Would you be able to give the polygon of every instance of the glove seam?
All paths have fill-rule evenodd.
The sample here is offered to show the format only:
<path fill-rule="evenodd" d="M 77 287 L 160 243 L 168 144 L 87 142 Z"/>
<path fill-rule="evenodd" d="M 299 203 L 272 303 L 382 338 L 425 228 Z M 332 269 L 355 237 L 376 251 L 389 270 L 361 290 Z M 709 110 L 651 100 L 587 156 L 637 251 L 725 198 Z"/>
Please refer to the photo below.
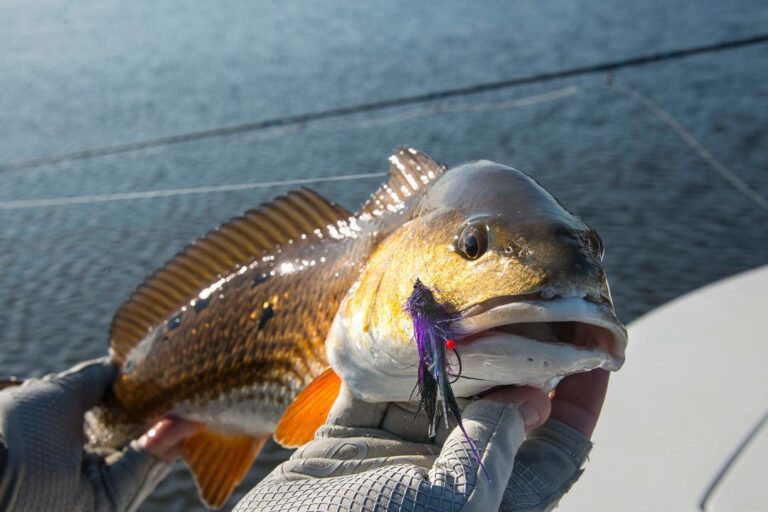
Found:
<path fill-rule="evenodd" d="M 483 469 L 487 461 L 489 452 L 494 444 L 494 441 L 499 432 L 499 424 L 508 410 L 513 412 L 521 419 L 520 414 L 516 407 L 498 404 L 502 406 L 494 408 L 494 412 L 496 413 L 496 417 L 493 423 L 493 431 L 487 441 L 483 450 L 483 454 L 475 472 L 475 481 L 472 489 L 465 502 L 459 508 L 457 512 L 466 512 L 466 507 L 472 503 L 473 499 L 479 491 L 479 487 L 480 479 L 485 476 Z M 483 422 L 488 423 L 486 417 Z"/>
<path fill-rule="evenodd" d="M 574 429 L 563 422 L 557 420 L 551 419 L 536 431 L 530 439 L 543 442 L 557 449 L 565 454 L 574 464 L 578 469 L 582 466 L 591 450 L 592 444 L 590 440 Z M 575 444 L 578 448 L 572 448 Z"/>

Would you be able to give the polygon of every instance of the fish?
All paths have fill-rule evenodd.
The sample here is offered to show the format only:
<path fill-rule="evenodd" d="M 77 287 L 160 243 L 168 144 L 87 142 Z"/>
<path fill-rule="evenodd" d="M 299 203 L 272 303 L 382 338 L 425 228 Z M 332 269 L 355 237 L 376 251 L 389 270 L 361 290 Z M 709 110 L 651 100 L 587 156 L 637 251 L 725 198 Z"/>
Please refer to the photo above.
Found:
<path fill-rule="evenodd" d="M 317 428 L 324 422 L 343 382 L 357 396 L 370 402 L 411 401 L 419 380 L 420 354 L 414 329 L 414 293 L 421 285 L 441 304 L 450 304 L 450 348 L 439 353 L 449 369 L 459 367 L 447 388 L 441 380 L 441 396 L 472 397 L 498 385 L 529 385 L 551 390 L 564 375 L 599 368 L 617 371 L 624 362 L 627 334 L 615 311 L 602 261 L 604 250 L 602 239 L 525 172 L 484 160 L 449 168 L 414 148 L 401 147 L 389 157 L 389 177 L 354 214 L 307 188 L 289 192 L 214 229 L 188 246 L 143 282 L 117 310 L 110 328 L 110 357 L 120 371 L 102 406 L 89 413 L 89 436 L 93 445 L 118 447 L 162 417 L 171 416 L 202 423 L 201 430 L 184 441 L 180 455 L 193 474 L 203 503 L 210 508 L 222 507 L 271 435 L 283 446 L 296 447 L 312 439 Z"/>

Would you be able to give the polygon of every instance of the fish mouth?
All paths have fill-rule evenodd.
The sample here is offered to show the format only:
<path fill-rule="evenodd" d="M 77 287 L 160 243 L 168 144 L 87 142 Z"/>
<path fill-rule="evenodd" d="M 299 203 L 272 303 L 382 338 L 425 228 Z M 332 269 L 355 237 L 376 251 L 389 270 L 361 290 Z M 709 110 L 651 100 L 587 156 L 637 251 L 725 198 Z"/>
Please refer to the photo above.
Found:
<path fill-rule="evenodd" d="M 458 347 L 466 349 L 491 338 L 501 343 L 510 342 L 532 342 L 559 347 L 572 353 L 572 357 L 579 357 L 579 351 L 585 357 L 593 358 L 603 355 L 605 360 L 599 365 L 609 370 L 618 370 L 624 362 L 627 339 L 626 329 L 614 314 L 610 299 L 603 297 L 594 298 L 585 294 L 581 296 L 545 298 L 538 293 L 507 297 L 499 297 L 467 309 L 453 327 Z"/>
<path fill-rule="evenodd" d="M 544 343 L 557 344 L 588 350 L 597 348 L 613 357 L 617 357 L 617 342 L 613 333 L 604 327 L 579 321 L 554 321 L 550 322 L 524 322 L 507 324 L 466 336 L 457 338 L 465 345 L 484 337 L 507 334 Z"/>

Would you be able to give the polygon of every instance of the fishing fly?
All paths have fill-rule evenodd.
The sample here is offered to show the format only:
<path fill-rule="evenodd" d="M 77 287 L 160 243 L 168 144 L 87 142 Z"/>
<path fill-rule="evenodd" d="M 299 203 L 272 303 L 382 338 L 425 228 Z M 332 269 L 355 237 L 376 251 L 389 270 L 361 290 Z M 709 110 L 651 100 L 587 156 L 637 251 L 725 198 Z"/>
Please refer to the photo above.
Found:
<path fill-rule="evenodd" d="M 417 379 L 417 387 L 419 391 L 419 411 L 424 410 L 429 418 L 429 437 L 434 438 L 439 418 L 437 404 L 439 398 L 442 403 L 442 415 L 447 429 L 449 414 L 454 418 L 470 446 L 474 456 L 488 479 L 490 478 L 481 460 L 475 443 L 468 435 L 462 423 L 461 412 L 452 389 L 450 377 L 454 376 L 458 378 L 461 372 L 461 365 L 452 331 L 452 325 L 459 316 L 458 311 L 448 301 L 442 302 L 437 300 L 432 290 L 425 285 L 417 278 L 414 284 L 412 293 L 408 298 L 405 309 L 412 319 L 419 360 Z M 448 350 L 453 350 L 459 362 L 459 371 L 455 375 L 451 370 L 448 354 Z"/>

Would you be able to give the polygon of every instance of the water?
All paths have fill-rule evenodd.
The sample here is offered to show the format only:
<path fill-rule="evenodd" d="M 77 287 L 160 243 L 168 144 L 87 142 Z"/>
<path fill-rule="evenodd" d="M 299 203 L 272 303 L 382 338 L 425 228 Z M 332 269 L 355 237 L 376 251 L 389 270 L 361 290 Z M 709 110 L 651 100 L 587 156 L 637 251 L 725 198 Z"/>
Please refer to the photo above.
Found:
<path fill-rule="evenodd" d="M 376 7 L 338 3 L 334 9 L 314 3 L 284 5 L 235 2 L 211 5 L 98 2 L 77 4 L 44 1 L 34 3 L 6 2 L 0 10 L 0 163 L 69 151 L 470 84 L 754 34 L 768 29 L 768 9 L 763 2 L 648 2 L 638 5 L 615 2 L 498 2 L 477 7 L 459 1 L 436 8 L 393 1 Z M 600 76 L 589 76 L 361 115 L 0 174 L 0 207 L 4 201 L 194 187 L 384 171 L 389 152 L 399 144 L 410 144 L 451 165 L 482 157 L 527 170 L 601 234 L 607 246 L 606 265 L 620 317 L 626 322 L 671 299 L 714 280 L 768 262 L 768 213 L 731 185 L 658 116 Z M 140 281 L 197 235 L 287 189 L 280 187 L 63 206 L 0 210 L 0 375 L 41 375 L 106 352 L 106 335 L 112 312 Z M 752 190 L 768 198 L 768 162 L 766 46 L 759 46 L 622 71 L 613 77 L 614 83 L 629 86 L 656 101 Z M 141 509 L 146 511 L 199 509 L 191 479 L 178 468 Z M 319 193 L 354 210 L 379 183 L 377 178 L 312 185 Z M 285 454 L 271 445 L 239 492 L 243 492 Z"/>

